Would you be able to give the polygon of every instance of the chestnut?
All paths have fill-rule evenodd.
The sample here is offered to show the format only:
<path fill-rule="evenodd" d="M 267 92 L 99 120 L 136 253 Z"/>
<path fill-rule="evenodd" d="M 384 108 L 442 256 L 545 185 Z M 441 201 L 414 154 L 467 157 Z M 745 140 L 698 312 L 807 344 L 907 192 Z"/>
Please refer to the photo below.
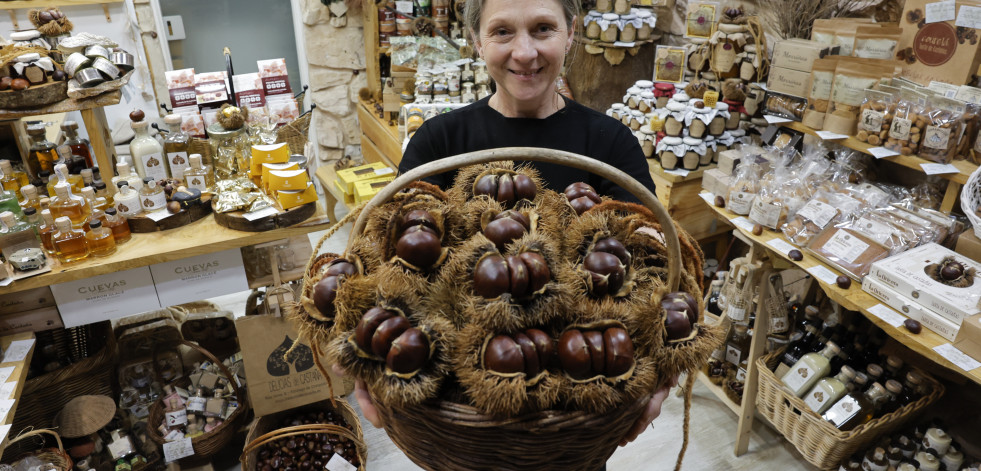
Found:
<path fill-rule="evenodd" d="M 605 351 L 605 362 L 604 369 L 606 376 L 613 377 L 622 375 L 629 371 L 633 364 L 634 360 L 634 350 L 632 342 L 626 330 L 619 327 L 612 327 L 607 329 L 603 334 L 603 338 Z"/>
<path fill-rule="evenodd" d="M 690 323 L 694 325 L 697 321 L 699 316 L 699 310 L 697 300 L 690 293 L 678 291 L 667 295 L 661 300 L 661 307 L 666 311 L 670 310 L 683 311 L 688 318 Z"/>
<path fill-rule="evenodd" d="M 836 279 L 836 284 L 839 288 L 844 289 L 849 289 L 851 285 L 852 281 L 848 276 L 844 275 L 839 275 Z"/>
<path fill-rule="evenodd" d="M 333 303 L 336 297 L 336 293 L 339 287 L 339 279 L 335 276 L 326 276 L 314 285 L 312 292 L 312 298 L 317 309 L 323 317 L 322 319 L 316 319 L 322 321 L 331 319 L 334 315 L 334 307 Z"/>
<path fill-rule="evenodd" d="M 386 364 L 388 368 L 397 373 L 402 374 L 407 374 L 418 370 L 424 366 L 429 357 L 430 349 L 429 341 L 426 335 L 418 328 L 409 328 L 393 341 L 390 349 L 386 358 Z"/>
<path fill-rule="evenodd" d="M 129 113 L 129 117 L 133 122 L 137 122 L 142 121 L 145 117 L 145 113 L 140 109 L 136 109 Z"/>
<path fill-rule="evenodd" d="M 398 257 L 416 267 L 423 269 L 431 267 L 439 260 L 442 250 L 439 237 L 432 233 L 424 230 L 419 226 L 414 226 L 406 230 L 399 239 L 396 246 L 396 253 Z"/>
<path fill-rule="evenodd" d="M 508 291 L 510 287 L 509 270 L 508 265 L 504 258 L 499 255 L 489 255 L 482 258 L 477 264 L 474 270 L 473 283 L 476 294 L 488 299 L 496 298 Z"/>
<path fill-rule="evenodd" d="M 618 257 L 612 254 L 604 252 L 592 252 L 585 257 L 583 263 L 583 267 L 590 277 L 591 285 L 591 294 L 597 297 L 601 297 L 608 294 L 612 295 L 618 292 L 623 285 L 625 274 L 625 269 Z"/>
<path fill-rule="evenodd" d="M 342 275 L 347 276 L 352 276 L 358 273 L 354 264 L 342 258 L 337 258 L 328 263 L 326 268 L 324 271 L 324 276 L 338 276 Z"/>
<path fill-rule="evenodd" d="M 563 333 L 559 340 L 557 349 L 559 361 L 562 368 L 574 379 L 586 379 L 593 376 L 592 371 L 592 357 L 584 335 L 580 330 L 574 329 L 570 329 Z"/>
<path fill-rule="evenodd" d="M 570 204 L 574 210 L 577 214 L 577 215 L 581 215 L 598 204 L 590 198 L 586 196 L 583 196 L 575 199 L 570 200 Z"/>
<path fill-rule="evenodd" d="M 758 236 L 762 234 L 763 233 L 763 229 L 762 225 L 758 224 L 754 224 L 753 228 L 752 229 L 752 234 Z"/>
<path fill-rule="evenodd" d="M 610 253 L 616 256 L 620 259 L 621 263 L 626 266 L 630 264 L 631 256 L 624 245 L 621 242 L 614 238 L 610 237 L 611 238 L 605 238 L 597 241 L 593 248 L 593 251 Z"/>
<path fill-rule="evenodd" d="M 591 358 L 592 372 L 598 375 L 605 375 L 605 365 L 606 357 L 604 347 L 604 336 L 602 332 L 594 330 L 588 330 L 582 332 L 584 338 L 588 347 Z"/>
<path fill-rule="evenodd" d="M 372 350 L 378 357 L 387 359 L 387 357 L 393 341 L 412 326 L 405 317 L 399 316 L 393 316 L 383 321 L 374 332 L 371 342 Z"/>
<path fill-rule="evenodd" d="M 549 268 L 545 259 L 541 254 L 534 252 L 524 252 L 518 255 L 520 259 L 527 268 L 529 279 L 529 294 L 535 293 L 541 290 L 549 282 L 551 275 Z"/>
<path fill-rule="evenodd" d="M 524 371 L 525 363 L 521 348 L 515 340 L 505 335 L 497 335 L 490 340 L 486 347 L 484 355 L 484 367 L 489 370 L 506 374 L 519 373 Z"/>
<path fill-rule="evenodd" d="M 500 175 L 498 182 L 498 188 L 495 200 L 506 205 L 514 204 L 515 200 L 515 195 L 513 178 L 509 175 Z"/>
<path fill-rule="evenodd" d="M 503 218 L 490 221 L 483 230 L 484 235 L 495 244 L 499 251 L 503 251 L 506 245 L 519 238 L 525 234 L 528 228 L 515 219 L 509 218 Z"/>
<path fill-rule="evenodd" d="M 408 228 L 419 225 L 430 228 L 436 231 L 438 230 L 437 223 L 435 219 L 429 211 L 420 209 L 410 211 L 402 216 L 399 227 L 400 232 L 404 232 Z"/>
<path fill-rule="evenodd" d="M 25 79 L 21 78 L 14 78 L 11 83 L 11 89 L 18 91 L 26 89 L 30 86 L 30 82 Z"/>
<path fill-rule="evenodd" d="M 541 330 L 537 329 L 527 329 L 523 333 L 532 340 L 535 346 L 538 360 L 539 360 L 541 371 L 546 369 L 554 362 L 555 352 L 554 341 L 548 334 Z"/>
<path fill-rule="evenodd" d="M 526 297 L 531 294 L 529 290 L 529 275 L 527 267 L 518 256 L 507 256 L 506 260 L 509 270 L 509 276 L 510 280 L 509 291 L 513 297 L 518 298 Z"/>
<path fill-rule="evenodd" d="M 176 201 L 171 201 L 167 204 L 166 208 L 171 214 L 175 214 L 180 212 L 181 211 L 181 207 L 180 202 Z"/>
<path fill-rule="evenodd" d="M 958 279 L 962 277 L 964 273 L 964 267 L 961 263 L 954 261 L 950 261 L 943 265 L 940 271 L 941 278 L 947 281 L 953 281 Z"/>
<path fill-rule="evenodd" d="M 919 334 L 922 329 L 921 323 L 915 320 L 907 318 L 903 323 L 904 327 L 913 334 Z"/>
<path fill-rule="evenodd" d="M 692 331 L 692 325 L 689 321 L 688 317 L 685 312 L 670 310 L 665 311 L 665 323 L 667 339 L 669 341 L 684 339 L 690 336 Z"/>
<path fill-rule="evenodd" d="M 602 201 L 597 192 L 591 187 L 587 188 L 583 187 L 578 187 L 570 190 L 565 193 L 567 199 L 571 201 L 578 198 L 582 197 L 586 197 L 595 203 L 599 203 Z"/>
<path fill-rule="evenodd" d="M 371 308 L 365 313 L 355 329 L 355 344 L 364 352 L 369 353 L 373 352 L 372 343 L 372 337 L 381 323 L 388 319 L 397 315 L 396 313 L 377 306 Z"/>
<path fill-rule="evenodd" d="M 516 174 L 511 178 L 513 178 L 515 197 L 516 200 L 526 199 L 529 200 L 534 200 L 537 194 L 537 186 L 533 180 L 529 176 L 522 174 Z"/>
<path fill-rule="evenodd" d="M 524 361 L 524 371 L 529 379 L 538 375 L 542 370 L 540 359 L 538 357 L 536 346 L 533 340 L 525 334 L 519 332 L 514 335 L 514 339 L 521 349 Z"/>
<path fill-rule="evenodd" d="M 803 255 L 801 251 L 797 249 L 793 249 L 788 252 L 788 256 L 791 260 L 795 261 L 799 261 L 803 260 Z"/>
<path fill-rule="evenodd" d="M 714 200 L 714 204 L 716 207 L 723 208 L 725 207 L 725 199 L 721 196 L 715 196 Z"/>
<path fill-rule="evenodd" d="M 481 177 L 474 183 L 473 190 L 474 196 L 485 195 L 495 199 L 498 192 L 498 182 L 499 176 L 494 174 L 489 174 Z"/>
<path fill-rule="evenodd" d="M 498 220 L 507 218 L 512 219 L 518 222 L 526 229 L 530 229 L 531 225 L 529 218 L 526 215 L 519 211 L 511 209 L 512 210 L 506 210 L 499 213 L 492 218 L 492 220 Z"/>
<path fill-rule="evenodd" d="M 14 80 L 10 77 L 8 76 L 6 77 L 0 78 L 0 90 L 6 90 L 10 88 L 11 88 L 12 80 Z"/>
<path fill-rule="evenodd" d="M 595 194 L 595 189 L 590 185 L 586 183 L 582 182 L 574 182 L 566 187 L 563 191 L 564 194 L 568 194 L 571 190 L 584 188 L 593 191 Z"/>

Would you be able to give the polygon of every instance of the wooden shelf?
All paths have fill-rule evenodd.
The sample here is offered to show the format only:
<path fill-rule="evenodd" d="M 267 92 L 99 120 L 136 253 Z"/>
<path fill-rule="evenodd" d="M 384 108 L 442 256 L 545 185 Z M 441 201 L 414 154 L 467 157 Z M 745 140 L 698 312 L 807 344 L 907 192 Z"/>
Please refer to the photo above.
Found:
<path fill-rule="evenodd" d="M 966 373 L 933 350 L 936 347 L 950 342 L 928 329 L 923 329 L 920 334 L 912 334 L 904 328 L 897 328 L 883 321 L 878 317 L 869 313 L 868 309 L 879 304 L 885 304 L 862 290 L 861 283 L 853 283 L 849 289 L 843 289 L 834 284 L 828 284 L 815 278 L 828 297 L 846 309 L 862 313 L 865 317 L 895 340 L 931 361 L 981 385 L 981 367 Z M 785 253 L 776 251 L 768 242 L 777 238 L 791 244 L 782 234 L 766 229 L 759 237 L 737 226 L 736 230 L 744 237 L 752 241 L 783 259 L 805 270 L 817 266 L 823 266 L 835 273 L 841 273 L 814 258 L 806 252 L 802 261 L 791 261 Z M 719 208 L 704 202 L 727 222 L 740 216 L 723 208 Z"/>
<path fill-rule="evenodd" d="M 388 121 L 381 118 L 374 112 L 374 105 L 363 100 L 359 99 L 357 110 L 359 123 L 362 134 L 361 140 L 362 146 L 362 152 L 366 161 L 371 162 L 382 162 L 391 167 L 397 169 L 402 157 L 402 139 L 397 126 L 390 125 Z"/>
<path fill-rule="evenodd" d="M 701 371 L 697 371 L 697 379 L 715 396 L 734 413 L 738 416 L 742 415 L 743 410 L 741 405 L 736 403 L 726 395 L 722 387 L 711 382 L 711 380 Z"/>
<path fill-rule="evenodd" d="M 13 423 L 14 418 L 20 399 L 27 376 L 28 369 L 35 349 L 36 341 L 31 347 L 24 359 L 18 362 L 0 363 L 0 367 L 12 367 L 16 368 L 6 382 L 9 383 L 14 382 L 16 385 L 9 399 L 16 400 L 7 415 L 3 420 L 2 425 L 9 425 Z M 0 345 L 5 352 L 13 341 L 18 341 L 35 339 L 34 333 L 30 332 L 9 335 L 0 338 Z M 10 435 L 19 431 L 10 430 L 0 443 L 0 454 L 1 456 L 12 436 Z"/>
<path fill-rule="evenodd" d="M 0 10 L 8 10 L 32 8 L 53 7 L 81 6 L 92 5 L 101 5 L 117 3 L 123 3 L 123 0 L 46 0 L 42 1 L 32 0 L 23 0 L 19 1 L 12 1 L 0 2 Z"/>
<path fill-rule="evenodd" d="M 261 232 L 242 232 L 220 226 L 215 223 L 212 215 L 177 229 L 147 234 L 133 234 L 132 239 L 119 247 L 116 253 L 106 258 L 88 259 L 77 264 L 56 267 L 51 272 L 19 280 L 0 288 L 0 295 L 145 266 L 236 248 L 287 238 L 327 228 L 328 221 L 322 206 L 318 203 L 316 213 L 308 220 L 292 227 Z"/>
<path fill-rule="evenodd" d="M 940 177 L 962 185 L 966 183 L 971 173 L 978 169 L 978 165 L 972 163 L 965 160 L 957 160 L 951 163 L 960 171 L 956 174 L 941 174 Z M 922 172 L 923 170 L 920 164 L 936 163 L 919 157 L 898 155 L 881 159 L 896 163 L 902 166 Z M 845 139 L 830 141 L 860 152 L 871 155 L 871 153 L 867 150 L 876 146 L 860 141 L 852 136 Z M 779 124 L 780 125 L 798 131 L 817 136 L 816 132 L 811 128 L 799 122 L 792 121 Z"/>
<path fill-rule="evenodd" d="M 703 176 L 705 171 L 715 168 L 717 168 L 717 164 L 713 164 L 706 166 L 701 166 L 697 169 L 689 172 L 686 176 L 666 172 L 662 167 L 658 160 L 653 158 L 647 158 L 649 169 L 653 176 L 657 176 L 664 180 L 673 184 L 695 180 L 700 180 Z"/>
<path fill-rule="evenodd" d="M 46 114 L 88 110 L 96 108 L 118 104 L 121 98 L 121 90 L 115 90 L 90 98 L 80 100 L 68 99 L 40 108 L 19 110 L 0 110 L 0 120 L 16 119 Z M 0 2 L 0 5 L 9 5 L 9 3 L 31 3 L 38 5 L 39 3 L 32 2 Z M 47 6 L 51 4 L 45 2 L 40 4 Z"/>

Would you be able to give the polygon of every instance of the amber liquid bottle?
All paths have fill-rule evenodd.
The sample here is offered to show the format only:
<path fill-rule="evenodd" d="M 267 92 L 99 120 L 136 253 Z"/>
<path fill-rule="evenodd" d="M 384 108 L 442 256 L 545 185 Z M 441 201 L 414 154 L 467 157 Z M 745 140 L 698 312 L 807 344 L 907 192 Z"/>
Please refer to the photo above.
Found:
<path fill-rule="evenodd" d="M 92 168 L 94 164 L 93 161 L 93 152 L 89 141 L 79 137 L 77 132 L 78 128 L 78 124 L 74 121 L 66 121 L 60 126 L 66 135 L 66 140 L 64 144 L 69 146 L 73 155 L 81 156 L 85 161 L 85 168 Z"/>
<path fill-rule="evenodd" d="M 60 217 L 67 217 L 71 222 L 73 226 L 80 228 L 84 225 L 87 217 L 83 203 L 75 199 L 71 198 L 71 194 L 67 183 L 61 183 L 55 186 L 56 194 L 55 198 L 50 201 L 49 206 L 53 215 L 57 221 Z"/>
<path fill-rule="evenodd" d="M 73 229 L 71 220 L 66 217 L 58 217 L 55 222 L 57 230 L 53 237 L 53 242 L 57 259 L 64 264 L 71 263 L 83 260 L 89 256 L 89 250 L 87 240 L 83 231 Z"/>
<path fill-rule="evenodd" d="M 56 230 L 54 218 L 49 209 L 45 209 L 41 211 L 43 225 L 39 229 L 39 234 L 43 249 L 50 255 L 55 255 L 55 249 L 53 241 L 53 235 L 55 234 Z"/>
<path fill-rule="evenodd" d="M 90 230 L 85 235 L 90 254 L 95 257 L 104 257 L 110 255 L 116 251 L 116 246 L 112 232 L 109 228 L 103 227 L 101 219 L 91 219 L 88 223 Z"/>
<path fill-rule="evenodd" d="M 110 207 L 105 210 L 107 225 L 112 232 L 115 241 L 117 245 L 121 244 L 131 239 L 131 232 L 127 218 L 118 214 L 115 208 Z"/>

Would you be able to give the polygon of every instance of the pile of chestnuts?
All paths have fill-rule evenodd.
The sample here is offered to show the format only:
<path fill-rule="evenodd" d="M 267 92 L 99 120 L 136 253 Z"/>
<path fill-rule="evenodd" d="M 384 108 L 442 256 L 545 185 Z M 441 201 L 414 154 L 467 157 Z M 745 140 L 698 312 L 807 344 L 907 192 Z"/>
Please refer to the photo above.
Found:
<path fill-rule="evenodd" d="M 509 292 L 513 299 L 523 299 L 539 293 L 543 290 L 551 278 L 551 274 L 545 258 L 539 252 L 527 251 L 516 255 L 503 256 L 497 253 L 491 252 L 484 254 L 478 261 L 473 272 L 474 293 L 487 299 L 493 299 Z"/>
<path fill-rule="evenodd" d="M 356 446 L 351 440 L 340 436 L 323 433 L 311 433 L 280 438 L 263 445 L 257 450 L 256 461 L 256 471 L 317 471 L 325 469 L 326 465 L 336 453 L 356 468 L 361 466 Z M 333 411 L 316 411 L 303 413 L 288 417 L 281 422 L 281 428 L 314 424 L 331 424 L 351 429 L 341 416 Z"/>
<path fill-rule="evenodd" d="M 571 184 L 564 189 L 564 194 L 572 207 L 579 216 L 593 207 L 602 202 L 602 199 L 593 187 L 583 182 L 577 182 Z"/>
<path fill-rule="evenodd" d="M 558 340 L 557 355 L 562 369 L 572 378 L 578 380 L 586 380 L 597 376 L 616 377 L 629 373 L 634 363 L 634 347 L 630 337 L 624 328 L 617 326 L 602 330 L 570 329 L 565 331 Z"/>
<path fill-rule="evenodd" d="M 556 363 L 555 341 L 546 333 L 538 329 L 528 329 L 511 335 L 498 335 L 490 339 L 484 347 L 483 360 L 484 368 L 505 375 L 524 373 L 528 379 L 534 378 Z"/>
<path fill-rule="evenodd" d="M 488 239 L 495 244 L 499 251 L 504 251 L 506 245 L 521 237 L 531 229 L 531 225 L 530 218 L 524 213 L 514 209 L 500 212 L 492 217 L 483 226 L 482 232 Z"/>
<path fill-rule="evenodd" d="M 661 306 L 664 311 L 664 318 L 666 337 L 669 344 L 682 342 L 690 339 L 695 335 L 694 326 L 698 320 L 699 312 L 697 300 L 689 293 L 679 291 L 665 295 L 661 301 Z"/>
<path fill-rule="evenodd" d="M 375 306 L 366 312 L 355 329 L 355 343 L 364 354 L 385 361 L 387 368 L 396 374 L 409 375 L 421 369 L 430 357 L 431 342 L 427 333 L 416 327 L 412 327 L 410 321 L 398 312 Z"/>
<path fill-rule="evenodd" d="M 583 259 L 582 269 L 589 292 L 596 297 L 600 297 L 608 295 L 616 295 L 624 285 L 631 259 L 631 255 L 623 244 L 612 236 L 598 240 Z"/>
<path fill-rule="evenodd" d="M 311 312 L 309 313 L 315 320 L 323 322 L 328 322 L 333 320 L 335 313 L 334 301 L 336 298 L 337 291 L 345 277 L 350 277 L 357 274 L 357 269 L 355 265 L 346 259 L 338 258 L 328 263 L 323 273 L 323 277 L 313 286 L 312 293 L 312 297 L 317 312 Z"/>
<path fill-rule="evenodd" d="M 528 176 L 523 174 L 501 173 L 488 173 L 477 178 L 473 185 L 472 193 L 476 196 L 485 195 L 501 203 L 507 207 L 511 207 L 518 201 L 523 199 L 533 200 L 537 193 L 537 184 Z"/>
<path fill-rule="evenodd" d="M 419 270 L 428 270 L 445 258 L 446 252 L 442 246 L 438 226 L 436 220 L 428 210 L 418 209 L 405 213 L 400 220 L 399 229 L 399 235 L 395 247 L 396 256 L 404 262 Z"/>

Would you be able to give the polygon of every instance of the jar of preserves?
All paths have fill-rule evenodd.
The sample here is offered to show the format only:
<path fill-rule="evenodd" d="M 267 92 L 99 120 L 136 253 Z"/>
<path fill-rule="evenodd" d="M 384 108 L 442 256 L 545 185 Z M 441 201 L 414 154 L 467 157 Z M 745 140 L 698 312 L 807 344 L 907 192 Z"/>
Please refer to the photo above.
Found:
<path fill-rule="evenodd" d="M 622 103 L 613 103 L 607 113 L 611 117 L 620 121 L 624 112 L 628 111 L 626 106 Z"/>
<path fill-rule="evenodd" d="M 714 138 L 715 152 L 713 156 L 713 162 L 717 163 L 719 154 L 731 148 L 734 140 L 729 131 L 727 131 Z"/>
<path fill-rule="evenodd" d="M 685 153 L 683 157 L 683 167 L 687 170 L 696 170 L 699 166 L 706 151 L 706 148 L 703 140 L 699 138 L 689 136 L 682 139 L 685 149 Z"/>
<path fill-rule="evenodd" d="M 688 134 L 693 137 L 700 139 L 704 137 L 709 126 L 714 116 L 715 112 L 714 108 L 707 107 L 703 101 L 699 99 L 691 99 L 689 103 L 688 111 L 685 115 L 685 125 L 688 129 Z"/>
<path fill-rule="evenodd" d="M 644 113 L 638 110 L 631 110 L 630 115 L 630 125 L 631 130 L 636 131 L 640 129 L 646 122 L 646 118 Z"/>
<path fill-rule="evenodd" d="M 665 108 L 669 100 L 671 99 L 675 92 L 674 84 L 661 82 L 654 84 L 654 94 L 656 101 L 656 108 Z"/>
<path fill-rule="evenodd" d="M 713 136 L 720 136 L 725 130 L 726 121 L 729 119 L 729 105 L 722 102 L 717 102 L 715 105 L 715 114 L 709 125 L 709 134 Z"/>
<path fill-rule="evenodd" d="M 656 23 L 656 19 L 651 11 L 644 9 L 638 9 L 636 13 L 640 25 L 637 31 L 637 40 L 645 41 L 651 38 L 652 32 Z"/>
<path fill-rule="evenodd" d="M 633 86 L 639 88 L 642 92 L 649 91 L 653 92 L 654 88 L 654 83 L 649 80 L 637 80 Z"/>
<path fill-rule="evenodd" d="M 408 110 L 408 115 L 406 119 L 406 130 L 407 134 L 413 133 L 425 122 L 424 113 L 421 108 L 413 107 Z"/>
<path fill-rule="evenodd" d="M 630 13 L 631 9 L 631 0 L 614 0 L 613 5 L 613 13 L 620 15 L 624 15 Z"/>
<path fill-rule="evenodd" d="M 584 17 L 584 22 L 585 36 L 589 39 L 598 40 L 601 32 L 601 28 L 597 20 L 601 19 L 602 17 L 601 13 L 595 11 L 591 11 Z"/>
<path fill-rule="evenodd" d="M 635 86 L 630 86 L 627 90 L 622 100 L 625 105 L 632 110 L 639 109 L 639 104 L 641 92 L 639 88 Z"/>
<path fill-rule="evenodd" d="M 618 25 L 620 29 L 619 36 L 619 40 L 623 42 L 630 43 L 635 42 L 637 35 L 637 31 L 639 22 L 636 15 L 631 13 L 621 15 Z"/>
<path fill-rule="evenodd" d="M 596 0 L 595 11 L 599 13 L 608 13 L 613 11 L 614 5 L 614 0 Z"/>
<path fill-rule="evenodd" d="M 656 102 L 653 91 L 644 91 L 640 93 L 640 97 L 637 109 L 645 113 L 648 113 L 654 109 Z"/>
<path fill-rule="evenodd" d="M 681 136 L 684 129 L 684 124 L 688 106 L 686 102 L 673 99 L 667 103 L 666 109 L 668 112 L 665 118 L 665 123 L 664 128 L 666 135 L 674 137 Z"/>
<path fill-rule="evenodd" d="M 709 135 L 703 139 L 705 147 L 705 153 L 701 157 L 700 162 L 700 166 L 706 166 L 712 164 L 716 160 L 717 148 L 717 139 L 713 136 Z"/>
<path fill-rule="evenodd" d="M 444 74 L 446 78 L 448 95 L 452 96 L 459 96 L 461 91 L 461 70 L 458 66 L 452 65 L 444 68 Z"/>
<path fill-rule="evenodd" d="M 619 24 L 620 16 L 615 13 L 605 13 L 600 20 L 597 20 L 601 28 L 600 41 L 611 43 L 616 42 L 619 37 Z"/>
<path fill-rule="evenodd" d="M 661 165 L 664 170 L 673 170 L 678 168 L 678 165 L 682 160 L 687 150 L 681 137 L 671 136 L 667 136 L 657 143 L 656 152 Z"/>
<path fill-rule="evenodd" d="M 648 126 L 643 126 L 640 130 L 635 133 L 639 141 L 645 157 L 649 158 L 653 157 L 656 143 L 656 138 L 655 131 Z"/>

